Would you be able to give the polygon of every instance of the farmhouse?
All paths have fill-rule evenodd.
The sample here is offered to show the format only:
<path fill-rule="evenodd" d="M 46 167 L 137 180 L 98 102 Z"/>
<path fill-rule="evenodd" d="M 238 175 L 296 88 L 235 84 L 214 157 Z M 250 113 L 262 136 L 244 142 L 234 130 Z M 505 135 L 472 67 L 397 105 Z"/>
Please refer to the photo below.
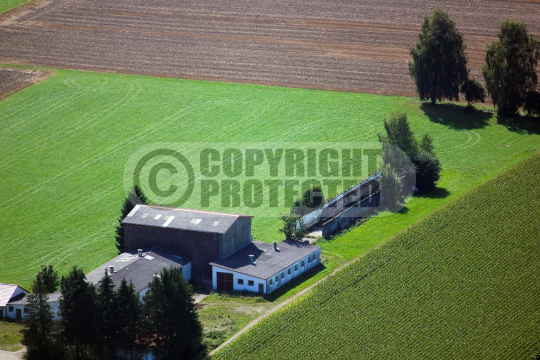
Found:
<path fill-rule="evenodd" d="M 7 317 L 18 320 L 25 319 L 29 312 L 28 305 L 28 298 L 27 293 L 8 303 L 8 308 L 12 307 L 14 311 L 15 315 L 9 311 Z M 53 314 L 53 319 L 56 320 L 60 317 L 59 310 L 59 302 L 61 295 L 60 291 L 56 292 L 48 295 L 48 299 L 47 302 L 50 306 Z"/>
<path fill-rule="evenodd" d="M 16 308 L 10 303 L 21 299 L 30 292 L 19 286 L 14 284 L 10 284 L 0 283 L 0 318 L 5 317 L 21 320 L 23 311 L 19 308 Z"/>
<path fill-rule="evenodd" d="M 253 240 L 251 236 L 251 216 L 148 205 L 138 205 L 123 219 L 125 249 L 131 251 L 153 247 L 165 248 L 191 260 L 191 276 L 195 279 L 207 279 L 211 277 L 213 289 L 223 291 L 244 290 L 268 294 L 320 262 L 320 247 L 295 241 L 287 241 L 271 244 Z M 102 276 L 104 269 L 96 270 L 96 276 Z"/>
<path fill-rule="evenodd" d="M 224 259 L 219 259 L 212 262 L 213 290 L 224 291 L 240 290 L 256 291 L 262 294 L 269 294 L 314 266 L 320 263 L 321 248 L 318 246 L 296 241 L 285 240 L 280 243 L 275 242 L 270 244 L 255 240 L 253 242 L 234 254 Z"/>
<path fill-rule="evenodd" d="M 140 249 L 136 252 L 125 252 L 101 266 L 86 275 L 87 280 L 98 286 L 105 273 L 108 272 L 117 290 L 121 283 L 124 277 L 128 283 L 131 281 L 135 287 L 135 291 L 139 296 L 141 300 L 148 290 L 148 284 L 152 281 L 153 277 L 160 273 L 165 268 L 174 267 L 181 268 L 184 277 L 188 282 L 191 278 L 191 259 L 185 256 L 175 254 L 165 249 L 159 248 L 152 248 L 145 251 Z"/>
<path fill-rule="evenodd" d="M 251 240 L 251 222 L 252 216 L 176 208 L 144 205 L 138 205 L 123 219 L 124 229 L 125 251 L 133 251 L 155 247 L 167 249 L 175 253 L 190 257 L 192 261 L 192 278 L 210 278 L 212 271 L 209 263 L 216 259 L 223 259 L 249 244 Z"/>
<path fill-rule="evenodd" d="M 211 276 L 213 289 L 223 291 L 244 290 L 268 294 L 300 275 L 320 262 L 321 250 L 318 246 L 300 242 L 286 240 L 280 243 L 270 244 L 251 239 L 251 216 L 157 206 L 137 205 L 123 221 L 125 228 L 124 238 L 126 251 L 86 275 L 87 281 L 98 286 L 105 273 L 109 273 L 116 289 L 124 279 L 132 282 L 141 300 L 148 291 L 148 283 L 165 268 L 174 267 L 181 268 L 184 278 L 189 281 L 193 278 L 206 280 Z M 18 320 L 23 319 L 28 312 L 28 291 L 16 285 L 0 284 L 0 308 L 3 316 Z M 49 295 L 48 302 L 56 320 L 59 316 L 59 303 L 61 295 L 59 291 Z"/>

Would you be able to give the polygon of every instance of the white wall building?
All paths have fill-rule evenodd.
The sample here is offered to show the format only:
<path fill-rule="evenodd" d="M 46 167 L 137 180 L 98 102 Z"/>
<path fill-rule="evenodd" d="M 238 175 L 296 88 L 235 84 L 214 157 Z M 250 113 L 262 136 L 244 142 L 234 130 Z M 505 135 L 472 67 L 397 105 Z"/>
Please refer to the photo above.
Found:
<path fill-rule="evenodd" d="M 19 300 L 23 298 L 29 292 L 23 288 L 19 286 L 14 284 L 10 284 L 0 283 L 0 317 L 5 317 L 13 319 L 19 319 L 23 318 L 23 310 L 19 308 L 19 311 L 14 307 L 12 305 L 8 305 L 9 302 Z"/>
<path fill-rule="evenodd" d="M 297 241 L 286 240 L 280 243 L 271 244 L 255 240 L 253 242 L 225 259 L 219 259 L 212 262 L 212 273 L 213 289 L 220 291 L 240 291 L 245 290 L 265 294 L 269 294 L 301 274 L 320 263 L 321 259 L 321 247 Z"/>
<path fill-rule="evenodd" d="M 7 317 L 12 319 L 17 320 L 25 319 L 29 313 L 28 302 L 28 297 L 26 293 L 25 296 L 19 299 L 11 301 L 7 304 L 8 311 L 8 315 Z M 60 290 L 56 292 L 48 295 L 48 299 L 47 303 L 50 305 L 53 316 L 53 320 L 57 320 L 60 316 L 59 315 L 59 300 L 61 295 Z M 20 318 L 17 314 L 21 314 Z"/>

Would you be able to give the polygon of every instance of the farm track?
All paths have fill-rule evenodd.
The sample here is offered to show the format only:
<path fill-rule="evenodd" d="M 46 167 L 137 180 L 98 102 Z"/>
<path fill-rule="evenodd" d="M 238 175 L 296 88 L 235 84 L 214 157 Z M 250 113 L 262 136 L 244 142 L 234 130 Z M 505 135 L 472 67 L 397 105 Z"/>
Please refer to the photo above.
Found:
<path fill-rule="evenodd" d="M 500 23 L 505 17 L 525 21 L 532 33 L 540 34 L 540 2 L 489 1 L 489 9 L 484 1 L 396 1 L 390 0 L 363 2 L 313 0 L 309 2 L 249 2 L 242 0 L 224 3 L 173 2 L 160 0 L 148 5 L 144 2 L 121 0 L 113 3 L 96 0 L 38 0 L 0 16 L 0 62 L 159 76 L 336 90 L 396 95 L 414 95 L 414 85 L 408 74 L 409 48 L 416 42 L 423 16 L 439 6 L 448 12 L 464 35 L 468 45 L 469 64 L 475 77 L 480 78 L 480 68 L 484 61 L 485 46 L 494 40 Z"/>

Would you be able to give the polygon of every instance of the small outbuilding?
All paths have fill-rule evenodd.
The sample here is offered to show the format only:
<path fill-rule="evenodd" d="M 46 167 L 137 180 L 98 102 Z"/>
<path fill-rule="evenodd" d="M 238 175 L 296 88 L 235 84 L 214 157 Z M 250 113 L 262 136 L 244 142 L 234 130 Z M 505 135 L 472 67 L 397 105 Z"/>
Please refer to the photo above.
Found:
<path fill-rule="evenodd" d="M 250 244 L 225 259 L 219 259 L 211 262 L 213 278 L 213 289 L 220 291 L 241 291 L 245 290 L 265 294 L 269 294 L 321 262 L 321 247 L 297 241 L 286 240 L 279 243 L 275 242 L 272 244 L 254 240 Z"/>
<path fill-rule="evenodd" d="M 22 299 L 29 292 L 23 288 L 15 284 L 10 284 L 0 283 L 0 317 L 3 318 L 3 317 L 20 320 L 23 318 L 23 310 L 17 309 L 10 303 Z"/>
<path fill-rule="evenodd" d="M 28 302 L 28 293 L 23 296 L 13 300 L 8 303 L 8 308 L 13 306 L 16 316 L 7 316 L 13 319 L 25 319 L 29 313 Z M 48 294 L 48 298 L 47 302 L 53 315 L 53 320 L 56 320 L 60 317 L 59 312 L 59 302 L 61 295 L 60 290 L 54 293 Z M 22 314 L 20 318 L 16 317 L 20 314 Z"/>

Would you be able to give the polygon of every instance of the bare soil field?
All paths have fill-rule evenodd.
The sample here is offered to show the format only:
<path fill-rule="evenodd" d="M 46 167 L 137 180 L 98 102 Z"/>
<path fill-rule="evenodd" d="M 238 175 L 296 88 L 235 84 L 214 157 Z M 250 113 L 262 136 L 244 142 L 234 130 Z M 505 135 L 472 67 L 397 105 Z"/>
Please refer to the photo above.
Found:
<path fill-rule="evenodd" d="M 520 1 L 457 0 L 453 1 L 420 0 L 340 1 L 317 0 L 305 1 L 254 1 L 240 0 L 207 2 L 168 0 L 143 1 L 139 0 L 37 0 L 0 16 L 0 62 L 175 77 L 302 87 L 401 95 L 414 95 L 414 85 L 408 74 L 409 48 L 416 43 L 423 17 L 439 7 L 448 12 L 464 35 L 468 45 L 469 64 L 475 77 L 480 77 L 480 67 L 483 63 L 486 45 L 495 39 L 500 23 L 504 18 L 525 21 L 533 34 L 540 34 L 540 3 Z"/>
<path fill-rule="evenodd" d="M 0 68 L 0 100 L 5 98 L 22 89 L 37 82 L 45 79 L 52 74 L 50 71 L 36 71 L 24 69 Z"/>

